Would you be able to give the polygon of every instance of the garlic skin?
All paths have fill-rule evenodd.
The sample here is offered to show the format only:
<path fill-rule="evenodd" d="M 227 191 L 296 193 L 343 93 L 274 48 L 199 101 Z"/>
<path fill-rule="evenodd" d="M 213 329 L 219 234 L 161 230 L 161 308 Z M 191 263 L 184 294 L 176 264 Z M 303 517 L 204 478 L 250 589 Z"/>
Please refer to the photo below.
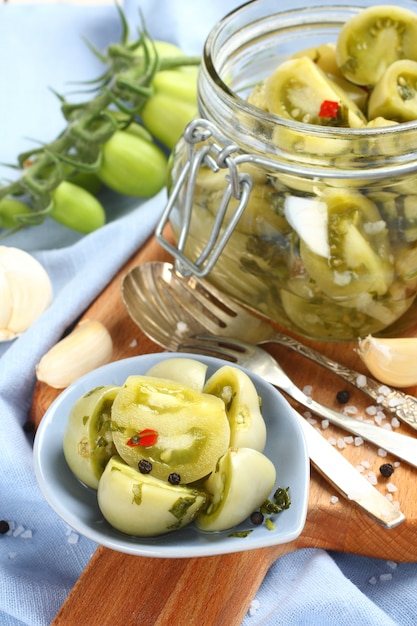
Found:
<path fill-rule="evenodd" d="M 68 335 L 52 347 L 42 358 L 36 368 L 37 379 L 56 389 L 63 389 L 85 374 L 110 361 L 113 349 L 112 339 L 106 327 L 97 320 L 84 320 Z"/>
<path fill-rule="evenodd" d="M 356 351 L 372 375 L 381 382 L 394 387 L 407 387 L 417 385 L 417 338 L 376 338 L 370 335 L 365 338 L 359 340 L 359 346 Z"/>
<path fill-rule="evenodd" d="M 50 304 L 53 296 L 52 285 L 46 270 L 32 255 L 18 248 L 6 246 L 0 246 L 0 341 L 9 341 L 15 338 L 30 327 L 33 322 L 37 319 Z"/>

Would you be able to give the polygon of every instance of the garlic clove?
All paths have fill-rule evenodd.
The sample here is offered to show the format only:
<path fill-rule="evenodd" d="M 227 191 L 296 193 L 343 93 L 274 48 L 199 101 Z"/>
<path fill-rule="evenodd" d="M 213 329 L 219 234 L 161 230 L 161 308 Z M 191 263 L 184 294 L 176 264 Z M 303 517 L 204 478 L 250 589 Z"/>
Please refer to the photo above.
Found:
<path fill-rule="evenodd" d="M 18 248 L 6 246 L 0 246 L 0 341 L 6 341 L 11 340 L 26 330 L 39 317 L 52 301 L 52 286 L 48 274 L 40 263 L 30 254 Z"/>
<path fill-rule="evenodd" d="M 0 266 L 0 334 L 7 329 L 9 320 L 11 316 L 12 310 L 12 299 L 11 292 L 8 280 L 4 271 Z"/>
<path fill-rule="evenodd" d="M 66 387 L 85 374 L 110 361 L 113 349 L 112 339 L 106 327 L 97 320 L 84 320 L 72 332 L 52 347 L 42 358 L 36 368 L 36 375 L 38 380 L 44 382 L 50 386 L 59 389 Z"/>
<path fill-rule="evenodd" d="M 356 351 L 372 375 L 381 382 L 394 387 L 409 387 L 417 384 L 417 337 L 407 338 L 376 338 L 370 335 L 365 338 L 359 340 L 359 346 Z"/>

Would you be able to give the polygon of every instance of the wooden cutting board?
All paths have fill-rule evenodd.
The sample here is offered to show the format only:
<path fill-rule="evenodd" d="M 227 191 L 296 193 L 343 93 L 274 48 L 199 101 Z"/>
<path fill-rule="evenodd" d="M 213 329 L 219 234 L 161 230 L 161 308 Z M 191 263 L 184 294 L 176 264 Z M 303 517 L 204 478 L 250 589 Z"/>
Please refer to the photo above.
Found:
<path fill-rule="evenodd" d="M 365 473 L 373 471 L 378 478 L 377 488 L 384 494 L 388 494 L 388 482 L 398 489 L 391 494 L 406 516 L 406 521 L 395 529 L 389 531 L 378 525 L 348 501 L 341 498 L 334 504 L 331 499 L 337 492 L 312 468 L 308 513 L 305 528 L 300 537 L 292 543 L 271 548 L 227 555 L 188 559 L 155 559 L 122 554 L 103 547 L 98 548 L 53 622 L 54 626 L 74 626 L 88 621 L 89 626 L 233 626 L 241 623 L 271 564 L 282 555 L 300 548 L 313 547 L 353 553 L 397 561 L 417 561 L 417 470 L 402 462 L 388 481 L 379 474 L 379 467 L 384 462 L 396 462 L 390 455 L 382 459 L 373 446 L 365 444 L 358 447 L 348 442 L 342 452 L 355 466 L 361 465 Z M 91 306 L 84 316 L 102 321 L 111 333 L 115 347 L 113 360 L 162 350 L 140 332 L 126 312 L 120 296 L 122 277 L 131 267 L 148 260 L 171 260 L 152 237 L 143 248 L 132 258 Z M 360 392 L 318 366 L 284 348 L 276 346 L 270 350 L 279 357 L 287 372 L 299 386 L 312 385 L 314 398 L 327 405 L 340 410 L 335 396 L 339 390 L 349 388 L 351 395 L 349 404 L 358 407 L 358 414 L 373 403 Z M 330 357 L 359 371 L 365 371 L 351 344 L 319 343 L 314 346 Z M 59 392 L 39 383 L 35 389 L 30 417 L 36 426 Z M 350 435 L 331 426 L 322 432 L 325 437 L 343 438 Z M 417 437 L 417 432 L 403 424 L 398 431 Z M 405 390 L 417 394 L 417 388 Z"/>

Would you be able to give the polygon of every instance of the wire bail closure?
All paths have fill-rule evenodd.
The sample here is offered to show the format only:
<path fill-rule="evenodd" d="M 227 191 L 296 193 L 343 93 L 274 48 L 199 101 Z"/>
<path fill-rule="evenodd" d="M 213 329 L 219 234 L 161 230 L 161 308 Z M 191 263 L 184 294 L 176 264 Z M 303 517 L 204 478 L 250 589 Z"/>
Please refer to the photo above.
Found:
<path fill-rule="evenodd" d="M 247 205 L 253 185 L 252 177 L 246 173 L 239 173 L 236 161 L 232 155 L 239 151 L 239 146 L 232 142 L 211 123 L 204 119 L 194 119 L 185 129 L 183 137 L 187 145 L 187 160 L 173 188 L 163 213 L 155 231 L 155 236 L 159 244 L 174 256 L 177 271 L 184 275 L 207 276 L 217 261 Z M 206 166 L 216 173 L 227 169 L 225 176 L 226 186 L 214 222 L 213 228 L 201 253 L 194 262 L 187 257 L 184 251 L 190 228 L 195 190 L 198 173 L 202 166 Z M 162 233 L 181 194 L 182 196 L 182 223 L 177 246 L 171 244 Z M 239 200 L 237 208 L 231 213 L 229 221 L 224 225 L 225 216 L 232 198 Z"/>

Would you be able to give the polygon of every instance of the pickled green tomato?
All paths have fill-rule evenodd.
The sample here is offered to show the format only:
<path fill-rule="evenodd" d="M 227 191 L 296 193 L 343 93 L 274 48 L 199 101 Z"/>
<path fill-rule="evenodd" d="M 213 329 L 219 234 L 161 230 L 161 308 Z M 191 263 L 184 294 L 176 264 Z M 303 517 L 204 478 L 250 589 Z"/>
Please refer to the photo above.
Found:
<path fill-rule="evenodd" d="M 193 482 L 209 474 L 215 466 L 218 459 L 228 449 L 230 437 L 230 429 L 223 401 L 212 395 L 198 392 L 180 383 L 148 376 L 133 375 L 128 378 L 117 395 L 112 407 L 113 439 L 118 453 L 126 463 L 137 469 L 140 460 L 144 459 L 152 463 L 152 476 L 166 481 L 171 473 L 179 473 L 182 483 Z M 149 438 L 143 438 L 144 431 L 155 433 L 154 441 L 149 445 Z M 146 444 L 141 445 L 141 437 Z"/>
<path fill-rule="evenodd" d="M 112 438 L 111 409 L 114 399 L 119 391 L 119 387 L 111 386 L 103 386 L 91 390 L 76 401 L 70 412 L 63 440 L 63 449 L 65 458 L 71 470 L 77 478 L 88 486 L 97 489 L 100 478 L 108 461 L 116 452 Z"/>
<path fill-rule="evenodd" d="M 299 225 L 292 216 L 288 215 L 300 237 L 300 255 L 306 272 L 315 282 L 320 290 L 336 301 L 351 300 L 365 293 L 372 293 L 381 296 L 387 292 L 394 278 L 394 273 L 387 227 L 374 203 L 359 193 L 353 191 L 329 189 L 322 194 L 319 205 L 323 207 L 322 223 L 314 238 L 314 230 L 307 229 L 309 240 L 303 230 L 305 223 L 299 218 Z M 320 247 L 316 244 L 322 237 L 323 241 Z"/>
<path fill-rule="evenodd" d="M 250 514 L 261 506 L 268 497 L 274 485 L 276 478 L 276 472 L 274 464 L 264 455 L 258 451 L 251 448 L 230 448 L 227 452 L 219 461 L 216 471 L 212 473 L 205 483 L 205 487 L 212 497 L 211 501 L 206 510 L 200 512 L 196 519 L 197 526 L 203 531 L 220 531 L 229 529 L 245 520 Z"/>
<path fill-rule="evenodd" d="M 346 78 L 356 84 L 366 86 L 374 86 L 389 66 L 396 61 L 402 59 L 417 60 L 417 16 L 414 12 L 397 6 L 380 5 L 364 9 L 345 23 L 338 36 L 336 47 L 336 54 L 338 65 Z"/>
<path fill-rule="evenodd" d="M 114 456 L 109 462 L 100 480 L 97 494 L 99 507 L 104 517 L 113 527 L 122 532 L 131 535 L 145 537 L 158 536 L 181 528 L 193 521 L 200 508 L 205 504 L 207 497 L 205 493 L 183 485 L 171 485 L 167 482 L 159 480 L 151 475 L 143 474 L 126 464 L 120 457 Z"/>
<path fill-rule="evenodd" d="M 393 63 L 383 74 L 375 86 L 369 98 L 368 109 L 368 117 L 371 119 L 379 117 L 384 117 L 399 122 L 405 122 L 417 119 L 417 62 L 410 60 L 402 60 Z"/>
<path fill-rule="evenodd" d="M 266 426 L 260 408 L 260 400 L 255 386 L 247 374 L 235 367 L 226 365 L 218 369 L 207 381 L 204 388 L 205 393 L 212 394 L 222 399 L 225 404 L 226 412 L 230 426 L 230 446 L 236 448 L 247 447 L 263 452 L 266 441 Z"/>
<path fill-rule="evenodd" d="M 207 365 L 195 359 L 178 357 L 170 359 L 162 360 L 157 363 L 146 372 L 146 376 L 161 378 L 179 382 L 199 392 L 203 391 L 207 369 Z"/>
<path fill-rule="evenodd" d="M 334 82 L 309 58 L 307 56 L 286 61 L 280 65 L 265 82 L 265 101 L 268 111 L 288 119 L 311 124 L 324 124 L 324 119 L 319 116 L 322 103 L 326 101 L 339 103 L 339 107 L 342 115 L 341 119 L 337 119 L 337 125 L 355 128 L 363 127 L 366 122 L 364 115 L 357 106 L 341 88 Z"/>

